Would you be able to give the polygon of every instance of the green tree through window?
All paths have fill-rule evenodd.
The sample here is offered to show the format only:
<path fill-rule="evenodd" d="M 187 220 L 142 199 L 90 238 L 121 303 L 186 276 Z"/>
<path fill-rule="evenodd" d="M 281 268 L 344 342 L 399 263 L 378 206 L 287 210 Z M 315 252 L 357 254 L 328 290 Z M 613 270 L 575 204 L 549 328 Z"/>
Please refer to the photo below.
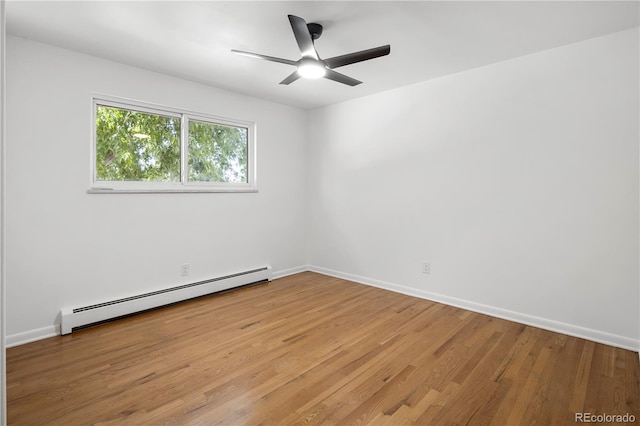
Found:
<path fill-rule="evenodd" d="M 96 107 L 96 179 L 100 181 L 151 181 L 180 182 L 180 131 L 181 125 L 179 117 L 171 117 L 100 105 Z"/>
<path fill-rule="evenodd" d="M 189 157 L 188 165 L 189 169 L 188 181 L 223 182 L 247 182 L 247 129 L 189 120 L 189 143 L 188 147 Z"/>
<path fill-rule="evenodd" d="M 134 190 L 138 189 L 159 190 L 175 189 L 185 185 L 191 185 L 186 190 L 200 190 L 208 188 L 215 190 L 255 190 L 252 168 L 253 129 L 251 123 L 212 118 L 202 115 L 127 104 L 114 101 L 95 101 L 95 148 L 94 181 L 99 184 L 97 189 L 111 189 Z"/>

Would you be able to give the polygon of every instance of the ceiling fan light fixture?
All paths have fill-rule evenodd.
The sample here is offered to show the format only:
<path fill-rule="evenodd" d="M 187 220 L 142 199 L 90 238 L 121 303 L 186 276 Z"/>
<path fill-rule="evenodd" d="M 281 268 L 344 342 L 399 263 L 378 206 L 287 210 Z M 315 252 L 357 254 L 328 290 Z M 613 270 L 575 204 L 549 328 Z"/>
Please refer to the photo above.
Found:
<path fill-rule="evenodd" d="M 349 86 L 356 86 L 363 82 L 335 71 L 336 68 L 384 56 L 390 54 L 390 45 L 386 45 L 333 57 L 322 60 L 315 48 L 314 41 L 320 37 L 323 29 L 322 25 L 315 23 L 307 23 L 304 19 L 294 15 L 287 15 L 302 57 L 297 61 L 232 49 L 230 52 L 246 56 L 294 66 L 296 70 L 278 84 L 288 85 L 300 78 L 309 79 L 319 79 L 323 77 Z"/>
<path fill-rule="evenodd" d="M 307 79 L 316 79 L 324 77 L 326 73 L 326 67 L 322 63 L 312 60 L 307 61 L 303 61 L 298 67 L 297 71 L 300 77 Z"/>

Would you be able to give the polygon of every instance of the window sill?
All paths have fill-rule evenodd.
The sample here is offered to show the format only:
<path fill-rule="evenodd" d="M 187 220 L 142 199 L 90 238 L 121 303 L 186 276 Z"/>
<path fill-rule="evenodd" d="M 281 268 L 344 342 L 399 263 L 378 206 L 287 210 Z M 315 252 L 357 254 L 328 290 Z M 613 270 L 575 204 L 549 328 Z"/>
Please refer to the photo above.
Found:
<path fill-rule="evenodd" d="M 91 188 L 87 190 L 87 194 L 134 194 L 157 193 L 258 193 L 258 188 L 221 188 L 203 187 L 201 188 L 182 188 L 160 189 L 133 189 L 111 188 Z"/>

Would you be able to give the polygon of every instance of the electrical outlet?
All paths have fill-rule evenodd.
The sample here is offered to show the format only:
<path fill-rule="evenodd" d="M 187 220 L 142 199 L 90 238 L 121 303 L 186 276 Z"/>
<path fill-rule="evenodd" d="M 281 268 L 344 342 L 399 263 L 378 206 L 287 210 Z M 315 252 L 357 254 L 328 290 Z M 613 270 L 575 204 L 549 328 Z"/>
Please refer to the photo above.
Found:
<path fill-rule="evenodd" d="M 188 276 L 189 274 L 189 264 L 182 264 L 181 267 L 181 276 Z"/>
<path fill-rule="evenodd" d="M 430 274 L 431 267 L 429 262 L 423 262 L 422 267 L 422 273 L 425 274 Z"/>

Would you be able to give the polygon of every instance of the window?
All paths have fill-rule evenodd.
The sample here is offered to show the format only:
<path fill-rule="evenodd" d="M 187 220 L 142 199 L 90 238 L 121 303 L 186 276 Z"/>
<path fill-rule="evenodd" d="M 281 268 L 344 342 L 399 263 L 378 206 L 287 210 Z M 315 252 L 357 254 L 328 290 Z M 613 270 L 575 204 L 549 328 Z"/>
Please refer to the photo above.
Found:
<path fill-rule="evenodd" d="M 250 123 L 212 117 L 206 115 L 129 102 L 96 98 L 93 102 L 94 120 L 91 192 L 191 192 L 256 191 L 255 183 L 254 124 Z"/>

